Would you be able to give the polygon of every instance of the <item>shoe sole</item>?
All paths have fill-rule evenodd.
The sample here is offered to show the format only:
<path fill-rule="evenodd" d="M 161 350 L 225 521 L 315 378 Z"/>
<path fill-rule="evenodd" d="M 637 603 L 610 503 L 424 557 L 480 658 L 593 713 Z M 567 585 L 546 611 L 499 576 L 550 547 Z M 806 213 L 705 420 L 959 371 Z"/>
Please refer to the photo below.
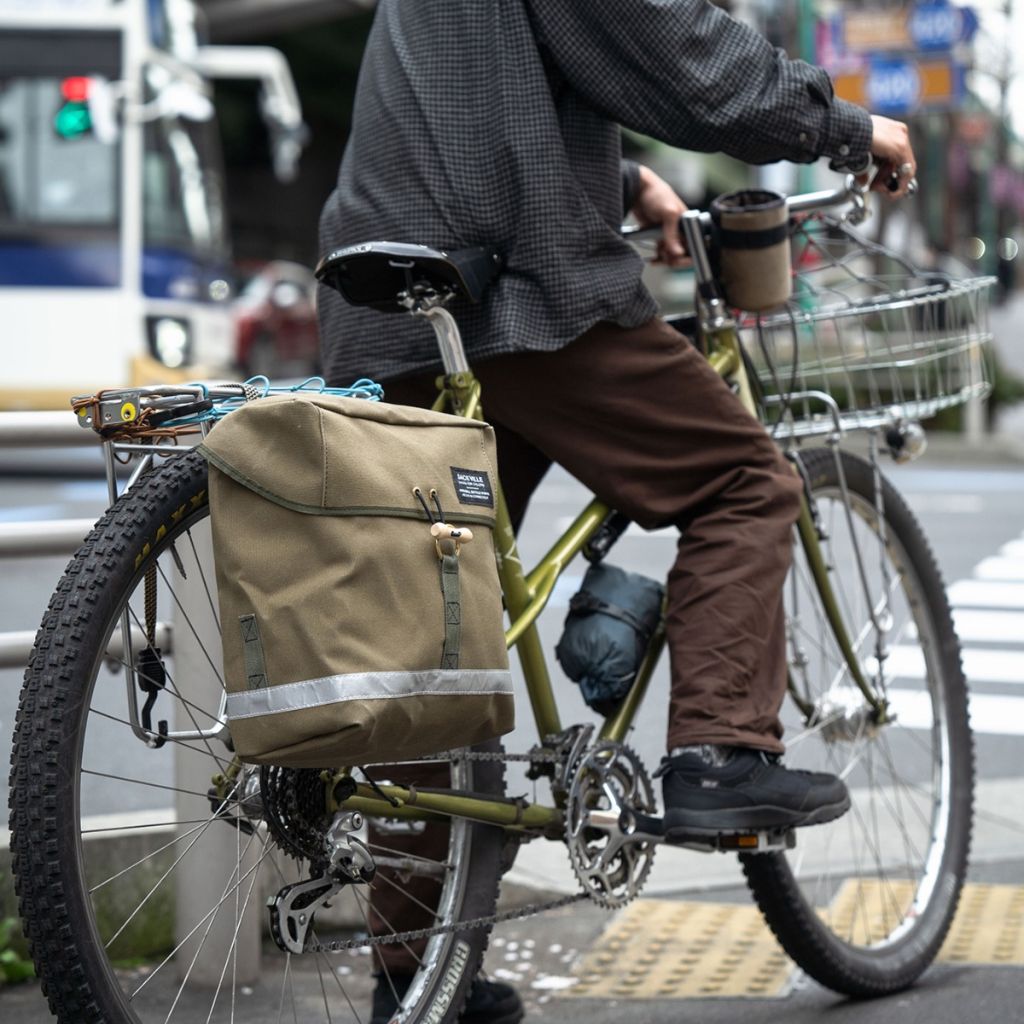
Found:
<path fill-rule="evenodd" d="M 817 808 L 812 812 L 800 813 L 784 807 L 764 805 L 733 810 L 695 811 L 672 809 L 666 811 L 664 818 L 664 833 L 666 840 L 670 842 L 676 837 L 699 836 L 715 836 L 723 834 L 747 833 L 766 830 L 781 830 L 823 824 L 841 817 L 850 809 L 850 797 L 845 797 L 841 802 Z"/>

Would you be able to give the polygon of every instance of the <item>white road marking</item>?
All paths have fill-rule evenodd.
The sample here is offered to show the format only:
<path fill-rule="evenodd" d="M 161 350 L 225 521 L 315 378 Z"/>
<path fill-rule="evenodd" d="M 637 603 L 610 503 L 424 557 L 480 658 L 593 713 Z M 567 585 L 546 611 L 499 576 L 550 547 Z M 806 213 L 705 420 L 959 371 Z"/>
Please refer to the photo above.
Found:
<path fill-rule="evenodd" d="M 955 608 L 953 612 L 954 626 L 961 641 L 966 643 L 975 642 L 1024 644 L 1024 612 Z"/>
<path fill-rule="evenodd" d="M 969 709 L 972 732 L 993 735 L 1024 736 L 1024 698 L 1012 696 L 970 693 L 969 698 Z M 889 692 L 890 701 L 897 717 L 897 725 L 905 728 L 926 730 L 932 728 L 933 714 L 929 695 L 925 692 L 896 689 Z"/>
<path fill-rule="evenodd" d="M 1024 685 L 1024 651 L 1009 649 L 977 648 L 966 648 L 961 652 L 964 672 L 969 682 L 1007 683 Z M 916 646 L 902 645 L 894 647 L 886 661 L 886 673 L 889 678 L 925 679 L 925 662 L 922 650 Z M 875 660 L 868 658 L 869 664 Z"/>
<path fill-rule="evenodd" d="M 991 608 L 1024 609 L 1024 586 L 1018 583 L 1002 581 L 976 580 L 959 580 L 949 586 L 947 592 L 951 604 L 958 607 Z"/>
<path fill-rule="evenodd" d="M 1009 557 L 1000 555 L 985 558 L 973 569 L 973 576 L 979 580 L 1024 581 L 1024 557 Z"/>
<path fill-rule="evenodd" d="M 985 499 L 979 494 L 934 493 L 930 494 L 919 493 L 914 495 L 912 503 L 915 512 L 963 514 L 979 514 L 985 510 Z"/>

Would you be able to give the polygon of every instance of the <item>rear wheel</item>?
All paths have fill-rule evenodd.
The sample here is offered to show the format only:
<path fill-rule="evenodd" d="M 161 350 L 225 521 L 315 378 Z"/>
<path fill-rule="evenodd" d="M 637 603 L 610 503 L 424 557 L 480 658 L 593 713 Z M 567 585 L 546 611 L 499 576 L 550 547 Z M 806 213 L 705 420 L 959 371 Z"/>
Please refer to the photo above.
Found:
<path fill-rule="evenodd" d="M 786 590 L 787 636 L 793 701 L 785 712 L 788 767 L 830 771 L 843 778 L 851 792 L 852 810 L 834 823 L 798 831 L 796 848 L 788 853 L 743 857 L 748 883 L 766 919 L 787 952 L 814 979 L 834 990 L 861 998 L 895 991 L 910 985 L 934 959 L 951 924 L 965 878 L 972 819 L 973 751 L 959 647 L 940 574 L 918 523 L 896 490 L 866 460 L 822 448 L 800 454 L 826 538 L 821 545 L 839 608 L 864 676 L 888 704 L 891 720 L 879 725 L 840 654 L 801 545 Z"/>
<path fill-rule="evenodd" d="M 363 837 L 378 866 L 372 883 L 345 886 L 314 919 L 311 943 L 345 943 L 343 952 L 284 953 L 271 940 L 262 906 L 290 885 L 309 878 L 328 823 L 319 772 L 239 767 L 220 722 L 222 692 L 215 580 L 209 545 L 206 467 L 198 453 L 178 454 L 145 476 L 102 518 L 69 565 L 41 625 L 24 684 L 17 720 L 11 779 L 12 851 L 21 911 L 39 974 L 53 1013 L 65 1024 L 235 1021 L 255 999 L 286 1021 L 368 1020 L 374 974 L 403 997 L 400 1021 L 454 1021 L 483 956 L 489 929 L 447 930 L 425 938 L 375 946 L 374 940 L 417 928 L 429 930 L 494 913 L 504 839 L 502 830 L 461 820 L 430 844 L 410 825 L 373 819 Z M 434 784 L 496 796 L 504 792 L 502 762 L 460 759 L 421 766 Z M 406 909 L 392 918 L 377 911 L 382 891 L 400 894 Z M 150 706 L 140 685 L 158 680 Z M 130 706 L 137 702 L 144 729 L 133 725 Z M 403 766 L 404 780 L 417 778 L 417 766 Z M 373 779 L 388 778 L 389 766 L 380 766 Z"/>

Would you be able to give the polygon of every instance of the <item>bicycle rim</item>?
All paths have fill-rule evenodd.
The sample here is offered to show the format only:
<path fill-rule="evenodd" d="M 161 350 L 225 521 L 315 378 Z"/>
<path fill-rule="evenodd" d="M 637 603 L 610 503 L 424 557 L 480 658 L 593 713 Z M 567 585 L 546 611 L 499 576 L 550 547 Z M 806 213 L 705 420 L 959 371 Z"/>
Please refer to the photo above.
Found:
<path fill-rule="evenodd" d="M 423 943 L 396 943 L 380 959 L 365 938 L 473 918 L 494 911 L 501 833 L 459 820 L 429 855 L 421 855 L 422 836 L 396 822 L 372 822 L 375 831 L 363 837 L 379 866 L 371 884 L 344 887 L 316 917 L 309 942 L 356 941 L 358 945 L 337 955 L 283 952 L 269 939 L 263 905 L 290 884 L 307 878 L 325 828 L 323 784 L 316 773 L 275 770 L 272 783 L 248 767 L 231 783 L 232 755 L 226 740 L 213 735 L 219 718 L 221 685 L 216 590 L 210 555 L 204 469 L 196 456 L 181 456 L 143 480 L 101 522 L 71 564 L 43 624 L 25 684 L 12 777 L 13 843 L 22 911 L 51 1007 L 62 1022 L 244 1021 L 247 1005 L 276 1006 L 278 1021 L 370 1020 L 369 1001 L 375 972 L 404 1009 L 399 1020 L 454 1019 L 486 945 L 486 931 L 436 935 Z M 127 675 L 152 679 L 159 671 L 139 660 L 160 647 L 166 676 L 148 717 L 153 734 L 166 722 L 171 738 L 156 749 L 137 737 L 128 708 Z M 501 787 L 501 765 L 443 762 L 444 786 L 496 793 Z M 390 920 L 377 911 L 385 886 L 406 896 L 402 920 Z M 127 653 L 120 628 L 125 617 L 131 631 Z"/>
<path fill-rule="evenodd" d="M 796 697 L 784 711 L 788 767 L 830 772 L 843 778 L 851 794 L 851 810 L 834 823 L 798 831 L 796 848 L 789 853 L 745 859 L 746 874 L 769 922 L 793 958 L 822 984 L 853 995 L 879 994 L 909 985 L 933 959 L 952 919 L 964 878 L 970 829 L 973 762 L 959 652 L 939 574 L 916 521 L 894 490 L 863 460 L 822 450 L 803 455 L 825 537 L 822 546 L 831 584 L 864 678 L 887 701 L 891 720 L 879 725 L 841 654 L 801 547 L 786 587 L 787 641 L 791 679 Z"/>

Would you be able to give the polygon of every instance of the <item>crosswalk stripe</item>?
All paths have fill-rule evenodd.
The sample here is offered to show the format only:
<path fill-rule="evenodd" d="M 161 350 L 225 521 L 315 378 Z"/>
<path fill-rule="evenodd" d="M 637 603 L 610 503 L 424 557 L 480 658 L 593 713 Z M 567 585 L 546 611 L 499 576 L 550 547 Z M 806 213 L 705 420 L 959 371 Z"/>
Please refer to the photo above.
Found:
<path fill-rule="evenodd" d="M 1024 539 L 1015 539 L 1004 544 L 1000 549 L 999 554 L 1005 557 L 1012 558 L 1024 558 Z"/>
<path fill-rule="evenodd" d="M 959 638 L 963 643 L 979 642 L 1017 644 L 1024 644 L 1024 611 L 985 610 L 961 608 L 954 608 L 953 613 L 954 625 Z"/>
<path fill-rule="evenodd" d="M 969 709 L 972 732 L 984 734 L 1024 736 L 1024 698 L 1013 696 L 971 693 L 969 697 Z M 925 692 L 898 689 L 889 691 L 890 702 L 896 714 L 898 726 L 913 729 L 930 729 L 933 723 L 933 714 L 929 695 Z"/>
<path fill-rule="evenodd" d="M 973 574 L 975 578 L 981 580 L 1024 581 L 1024 557 L 1009 557 L 1001 555 L 984 558 L 974 569 Z"/>
<path fill-rule="evenodd" d="M 969 580 L 957 580 L 948 588 L 947 592 L 951 604 L 960 607 L 990 608 L 1024 609 L 1024 587 L 1019 583 L 973 579 Z"/>
<path fill-rule="evenodd" d="M 1024 651 L 1011 649 L 981 648 L 967 648 L 962 651 L 962 661 L 965 675 L 970 682 L 984 682 L 1007 683 L 1024 685 Z M 925 679 L 925 663 L 923 653 L 918 646 L 902 645 L 894 647 L 886 661 L 886 675 L 892 678 Z"/>

